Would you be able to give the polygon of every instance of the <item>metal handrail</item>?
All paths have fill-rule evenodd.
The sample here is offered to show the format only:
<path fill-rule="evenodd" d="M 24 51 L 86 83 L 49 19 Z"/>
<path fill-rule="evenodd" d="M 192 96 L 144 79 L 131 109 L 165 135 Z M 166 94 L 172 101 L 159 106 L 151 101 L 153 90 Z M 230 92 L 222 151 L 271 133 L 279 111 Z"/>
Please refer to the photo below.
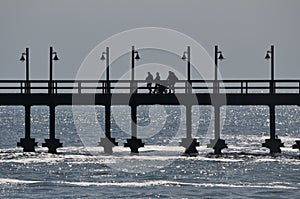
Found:
<path fill-rule="evenodd" d="M 64 93 L 63 90 L 72 90 L 72 93 L 85 93 L 86 90 L 101 89 L 101 93 L 115 93 L 116 90 L 123 90 L 130 94 L 131 88 L 137 93 L 142 90 L 147 91 L 146 82 L 145 80 L 136 80 L 132 82 L 131 80 L 111 80 L 107 82 L 106 80 L 53 80 L 53 86 L 50 90 L 48 80 L 30 80 L 28 85 L 26 84 L 26 80 L 0 80 L 0 91 L 11 91 L 11 93 L 16 93 L 24 94 L 39 90 L 42 93 L 57 94 Z M 207 90 L 207 93 L 213 93 L 209 91 L 218 89 L 218 92 L 224 90 L 223 94 L 235 90 L 239 93 L 243 94 L 254 93 L 261 93 L 262 90 L 266 90 L 266 93 L 270 93 L 272 84 L 275 90 L 297 90 L 300 94 L 300 80 L 277 80 L 273 81 L 267 80 L 236 80 L 193 80 L 189 81 L 183 80 L 178 80 L 175 86 L 175 91 L 181 91 L 181 93 L 198 93 L 198 90 Z M 164 79 L 161 84 L 167 84 Z M 217 89 L 214 85 L 218 85 Z M 153 85 L 151 89 L 155 89 Z M 89 84 L 96 84 L 94 85 L 87 85 Z M 287 84 L 294 84 L 292 85 L 286 85 Z M 279 85 L 284 83 L 285 85 Z M 132 88 L 133 84 L 135 88 Z M 97 90 L 95 93 L 99 93 Z M 66 85 L 71 84 L 73 85 Z"/>

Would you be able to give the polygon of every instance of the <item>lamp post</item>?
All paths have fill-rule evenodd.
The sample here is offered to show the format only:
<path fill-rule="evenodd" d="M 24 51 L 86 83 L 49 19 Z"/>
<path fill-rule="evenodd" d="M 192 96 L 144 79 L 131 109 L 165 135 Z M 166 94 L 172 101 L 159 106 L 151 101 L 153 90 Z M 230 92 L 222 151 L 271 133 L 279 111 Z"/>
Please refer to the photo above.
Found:
<path fill-rule="evenodd" d="M 31 106 L 29 105 L 25 105 L 25 136 L 24 138 L 20 138 L 20 142 L 17 143 L 17 146 L 23 147 L 23 151 L 26 152 L 34 152 L 35 150 L 35 148 L 33 147 L 37 146 L 37 143 L 33 137 L 32 139 L 30 134 L 31 126 L 31 121 L 30 117 L 31 113 Z M 26 47 L 25 52 L 22 53 L 20 60 L 22 62 L 26 61 L 25 65 L 26 69 L 26 74 L 25 89 L 25 93 L 28 94 L 30 93 L 29 71 L 29 48 L 27 48 Z"/>
<path fill-rule="evenodd" d="M 135 73 L 134 74 L 135 70 L 134 72 L 135 64 L 135 59 L 138 60 L 140 59 L 140 57 L 137 50 L 136 51 L 134 46 L 132 46 L 132 52 L 131 61 L 132 65 L 131 76 L 131 93 L 135 92 L 134 91 L 134 81 L 135 77 L 134 79 Z"/>
<path fill-rule="evenodd" d="M 110 73 L 109 68 L 109 47 L 106 47 L 106 51 L 101 53 L 103 54 L 102 55 L 100 59 L 103 61 L 106 60 L 106 93 L 110 93 L 109 77 L 109 71 Z"/>
<path fill-rule="evenodd" d="M 22 62 L 26 61 L 25 65 L 26 69 L 26 76 L 25 89 L 25 93 L 28 93 L 26 94 L 30 93 L 29 76 L 29 48 L 27 48 L 26 47 L 25 52 L 22 53 L 20 60 Z"/>
<path fill-rule="evenodd" d="M 222 149 L 227 148 L 228 148 L 227 144 L 226 144 L 225 140 L 221 139 L 220 136 L 221 131 L 220 124 L 220 110 L 221 104 L 220 104 L 217 102 L 215 102 L 214 107 L 214 134 L 215 138 L 211 140 L 209 145 L 207 146 L 214 149 L 214 153 L 217 154 L 221 154 Z M 218 61 L 224 59 L 222 52 L 222 51 L 219 50 L 217 45 L 215 45 L 215 56 L 214 54 L 215 62 L 214 82 L 213 92 L 214 94 L 218 94 L 219 92 L 218 73 Z"/>
<path fill-rule="evenodd" d="M 133 154 L 137 154 L 139 153 L 138 149 L 141 147 L 144 147 L 144 143 L 142 143 L 142 140 L 137 138 L 137 105 L 133 104 L 131 104 L 131 138 L 129 139 L 127 139 L 127 143 L 124 143 L 124 147 L 128 147 L 131 149 L 131 153 Z M 134 81 L 134 77 L 135 59 L 139 61 L 140 57 L 138 53 L 138 51 L 136 51 L 134 46 L 132 46 L 131 61 L 132 66 L 131 67 L 131 81 L 130 92 L 133 93 L 134 93 L 135 86 Z"/>
<path fill-rule="evenodd" d="M 214 93 L 219 93 L 218 75 L 218 62 L 219 60 L 223 60 L 224 58 L 222 53 L 223 52 L 218 49 L 218 45 L 215 45 L 215 69 L 214 76 L 215 76 L 214 78 L 215 82 L 214 89 Z"/>
<path fill-rule="evenodd" d="M 271 80 L 270 89 L 270 93 L 273 93 L 271 94 L 275 93 L 274 75 L 274 58 L 275 52 L 274 45 L 271 45 L 271 49 L 267 51 L 265 58 L 266 59 L 268 60 L 271 59 Z"/>
<path fill-rule="evenodd" d="M 189 45 L 187 48 L 187 51 L 184 51 L 183 54 L 182 59 L 187 61 L 187 79 L 188 83 L 187 88 L 190 88 L 191 80 L 191 70 L 190 72 L 191 68 L 190 66 L 191 56 L 191 50 Z M 189 89 L 185 90 L 189 93 L 191 90 Z"/>
<path fill-rule="evenodd" d="M 49 105 L 49 139 L 45 139 L 45 143 L 42 143 L 43 148 L 44 147 L 48 147 L 48 152 L 51 153 L 57 153 L 57 148 L 64 146 L 60 142 L 60 140 L 55 138 L 55 109 L 56 105 Z M 50 45 L 49 58 L 50 62 L 49 69 L 50 69 L 49 74 L 49 89 L 48 93 L 51 94 L 55 93 L 54 92 L 53 85 L 53 61 L 58 61 L 59 59 L 56 52 L 53 51 L 53 47 L 51 46 Z"/>
<path fill-rule="evenodd" d="M 53 90 L 53 61 L 58 61 L 59 59 L 57 55 L 57 54 L 58 53 L 53 51 L 53 47 L 51 45 L 50 50 L 50 55 L 49 53 L 50 62 L 50 66 L 49 70 L 50 68 L 49 75 L 49 94 L 53 94 L 54 93 Z"/>
<path fill-rule="evenodd" d="M 182 138 L 180 145 L 181 146 L 185 147 L 185 151 L 184 154 L 193 156 L 199 153 L 196 148 L 198 145 L 199 147 L 199 142 L 197 142 L 197 139 L 193 138 L 192 137 L 192 105 L 186 105 L 186 138 Z M 186 93 L 191 93 L 191 64 L 190 66 L 191 58 L 191 50 L 190 46 L 187 46 L 187 50 L 183 52 L 182 60 L 185 60 L 187 64 L 187 78 L 186 89 Z"/>
<path fill-rule="evenodd" d="M 113 147 L 118 145 L 118 142 L 115 141 L 115 138 L 112 138 L 111 135 L 111 106 L 109 105 L 105 105 L 105 138 L 101 138 L 99 144 L 99 145 L 104 147 L 104 152 L 108 154 L 110 154 L 113 152 L 112 149 Z M 109 73 L 110 72 L 109 69 L 109 47 L 106 47 L 106 51 L 102 53 L 100 60 L 104 61 L 105 59 L 106 61 L 106 86 L 105 93 L 110 94 L 110 90 Z"/>
<path fill-rule="evenodd" d="M 112 138 L 111 135 L 111 105 L 105 105 L 105 138 L 102 138 L 101 137 L 99 145 L 104 147 L 104 152 L 107 153 L 111 154 L 112 153 L 112 149 L 113 147 L 118 145 L 118 144 L 115 140 L 115 138 Z M 106 60 L 106 86 L 105 93 L 110 94 L 109 72 L 109 47 L 106 47 L 106 51 L 101 53 L 103 54 L 102 55 L 100 59 L 101 60 L 103 61 Z"/>
<path fill-rule="evenodd" d="M 281 139 L 278 139 L 277 135 L 276 134 L 276 126 L 275 105 L 273 104 L 271 105 L 269 105 L 269 109 L 270 125 L 270 139 L 266 139 L 262 146 L 270 149 L 270 153 L 272 154 L 276 153 L 280 153 L 281 151 L 280 147 L 284 147 L 284 143 L 281 142 Z M 271 45 L 270 51 L 269 49 L 267 52 L 265 58 L 266 59 L 268 60 L 271 59 L 271 75 L 270 90 L 270 94 L 275 94 L 275 90 L 274 73 L 274 66 L 275 52 L 274 45 Z"/>

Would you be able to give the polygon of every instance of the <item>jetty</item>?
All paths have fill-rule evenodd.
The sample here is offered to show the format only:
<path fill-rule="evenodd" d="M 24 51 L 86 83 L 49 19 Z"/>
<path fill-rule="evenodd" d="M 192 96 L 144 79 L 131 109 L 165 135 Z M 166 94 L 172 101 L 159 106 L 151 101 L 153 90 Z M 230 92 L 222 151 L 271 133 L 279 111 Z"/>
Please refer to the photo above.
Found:
<path fill-rule="evenodd" d="M 275 107 L 283 105 L 296 105 L 300 106 L 300 80 L 293 80 L 289 79 L 279 80 L 274 80 L 274 48 L 273 44 L 265 57 L 271 61 L 271 79 L 267 80 L 218 80 L 216 71 L 214 80 L 199 80 L 191 79 L 190 71 L 190 58 L 191 54 L 189 45 L 183 57 L 186 61 L 187 65 L 187 80 L 178 80 L 175 85 L 175 93 L 159 93 L 153 94 L 148 92 L 148 88 L 145 80 L 138 80 L 134 79 L 134 71 L 135 59 L 139 58 L 138 53 L 132 45 L 132 76 L 131 80 L 111 80 L 109 77 L 109 47 L 107 47 L 101 59 L 106 61 L 106 80 L 53 80 L 52 73 L 53 61 L 59 60 L 57 54 L 50 46 L 50 76 L 49 80 L 29 80 L 29 50 L 27 47 L 20 60 L 25 61 L 26 69 L 26 80 L 0 80 L 0 106 L 25 106 L 25 134 L 16 145 L 22 147 L 24 152 L 34 152 L 37 145 L 34 138 L 31 137 L 30 118 L 31 107 L 36 106 L 48 106 L 50 115 L 49 128 L 49 136 L 41 146 L 49 148 L 49 153 L 57 153 L 57 148 L 64 146 L 61 141 L 55 137 L 55 107 L 65 105 L 99 105 L 105 107 L 105 137 L 99 137 L 99 145 L 104 147 L 104 153 L 113 153 L 113 147 L 119 145 L 111 135 L 111 106 L 124 105 L 130 106 L 131 110 L 131 138 L 126 140 L 124 147 L 129 147 L 132 154 L 139 154 L 139 148 L 144 147 L 143 140 L 139 138 L 137 130 L 137 107 L 143 105 L 183 105 L 186 109 L 186 137 L 182 138 L 180 145 L 185 148 L 184 154 L 191 155 L 198 153 L 197 148 L 200 144 L 196 138 L 192 137 L 192 106 L 210 105 L 214 107 L 214 136 L 207 146 L 212 148 L 215 154 L 221 154 L 222 150 L 228 147 L 225 140 L 221 138 L 220 121 L 220 108 L 223 106 L 234 106 L 261 105 L 269 107 L 270 132 L 270 138 L 265 140 L 262 146 L 268 148 L 272 154 L 281 152 L 281 149 L 284 145 L 276 133 L 275 122 Z M 224 58 L 221 51 L 215 45 L 215 71 L 218 66 L 218 61 Z M 300 149 L 300 140 L 295 140 L 294 149 Z M 154 89 L 154 85 L 150 88 Z"/>

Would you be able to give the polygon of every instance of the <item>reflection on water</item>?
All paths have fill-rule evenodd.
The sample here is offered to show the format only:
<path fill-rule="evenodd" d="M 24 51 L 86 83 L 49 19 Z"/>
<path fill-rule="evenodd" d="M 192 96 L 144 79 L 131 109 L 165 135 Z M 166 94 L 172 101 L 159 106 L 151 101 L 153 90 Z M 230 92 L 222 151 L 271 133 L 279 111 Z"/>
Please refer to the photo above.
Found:
<path fill-rule="evenodd" d="M 277 107 L 276 130 L 286 147 L 282 149 L 282 153 L 273 157 L 267 154 L 268 150 L 261 147 L 261 144 L 268 135 L 268 107 L 227 107 L 222 136 L 228 144 L 229 148 L 224 151 L 224 155 L 218 156 L 210 154 L 212 150 L 205 147 L 206 137 L 209 137 L 212 130 L 210 126 L 212 109 L 209 107 L 193 108 L 193 129 L 200 142 L 199 157 L 190 157 L 180 156 L 184 149 L 178 146 L 179 141 L 185 134 L 184 120 L 185 110 L 181 107 L 170 107 L 165 110 L 166 122 L 158 133 L 150 136 L 144 135 L 145 148 L 141 148 L 139 156 L 129 156 L 129 149 L 121 146 L 129 135 L 113 124 L 113 136 L 120 142 L 120 146 L 114 148 L 114 155 L 104 155 L 102 147 L 92 146 L 87 148 L 83 146 L 72 118 L 72 109 L 68 107 L 57 107 L 57 137 L 63 142 L 65 147 L 58 149 L 59 155 L 48 154 L 46 148 L 38 147 L 35 153 L 22 153 L 22 148 L 16 148 L 16 142 L 23 136 L 24 122 L 24 111 L 22 107 L 0 107 L 0 131 L 1 135 L 0 146 L 0 161 L 1 171 L 0 176 L 1 198 L 54 198 L 63 197 L 77 198 L 85 197 L 94 198 L 133 197 L 137 198 L 141 197 L 154 198 L 162 197 L 169 198 L 200 197 L 213 198 L 220 197 L 227 198 L 254 197 L 273 197 L 298 198 L 300 187 L 300 161 L 297 150 L 293 150 L 291 146 L 299 136 L 300 111 L 297 107 Z M 36 138 L 40 145 L 48 135 L 48 111 L 46 107 L 33 107 L 32 112 L 32 137 Z M 140 107 L 139 112 L 141 126 L 148 126 L 149 122 L 157 117 L 149 117 L 150 108 Z M 103 129 L 103 108 L 97 107 L 97 120 Z M 97 156 L 91 155 L 91 151 L 97 152 Z M 127 119 L 123 117 L 123 121 L 128 123 Z M 99 140 L 101 135 L 101 128 L 99 134 Z M 118 107 L 120 112 L 123 107 Z M 89 123 L 88 119 L 83 122 Z"/>

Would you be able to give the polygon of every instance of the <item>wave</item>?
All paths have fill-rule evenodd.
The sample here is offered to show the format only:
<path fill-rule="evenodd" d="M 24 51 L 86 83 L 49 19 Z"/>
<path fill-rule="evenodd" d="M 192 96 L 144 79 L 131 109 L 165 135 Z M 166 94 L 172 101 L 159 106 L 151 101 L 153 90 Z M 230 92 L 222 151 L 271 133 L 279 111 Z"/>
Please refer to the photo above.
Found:
<path fill-rule="evenodd" d="M 0 184 L 32 184 L 45 183 L 67 185 L 71 185 L 84 187 L 89 186 L 98 186 L 102 187 L 106 186 L 125 187 L 143 187 L 166 186 L 177 186 L 175 187 L 181 186 L 204 187 L 208 187 L 231 188 L 249 188 L 270 189 L 298 189 L 295 187 L 291 186 L 291 183 L 275 182 L 271 183 L 241 184 L 237 184 L 215 183 L 195 183 L 174 181 L 162 180 L 137 181 L 135 182 L 82 182 L 70 181 L 42 181 L 22 180 L 6 178 L 0 178 Z"/>

